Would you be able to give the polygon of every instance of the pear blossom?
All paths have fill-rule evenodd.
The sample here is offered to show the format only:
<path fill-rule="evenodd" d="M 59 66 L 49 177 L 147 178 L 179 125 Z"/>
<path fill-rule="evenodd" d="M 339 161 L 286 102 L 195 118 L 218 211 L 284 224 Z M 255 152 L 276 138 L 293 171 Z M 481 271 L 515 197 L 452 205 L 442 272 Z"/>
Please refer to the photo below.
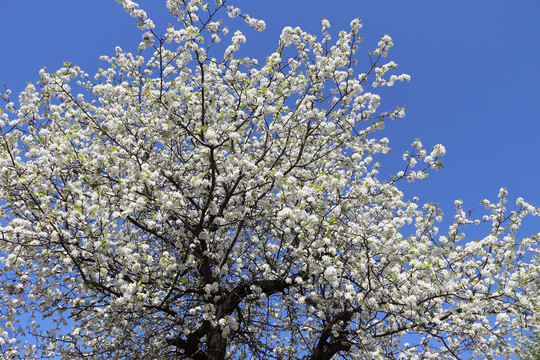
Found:
<path fill-rule="evenodd" d="M 403 155 L 403 163 L 390 178 L 378 172 L 390 151 L 390 141 L 383 132 L 389 122 L 405 116 L 404 107 L 389 106 L 369 84 L 376 88 L 410 80 L 409 74 L 393 75 L 398 63 L 385 60 L 394 42 L 385 34 L 371 53 L 360 46 L 361 20 L 355 19 L 333 41 L 328 32 L 331 23 L 323 18 L 320 38 L 297 27 L 286 27 L 262 60 L 236 55 L 250 35 L 235 28 L 239 20 L 262 32 L 267 23 L 242 12 L 227 0 L 166 0 L 166 6 L 175 21 L 164 33 L 133 0 L 117 0 L 141 30 L 142 43 L 134 54 L 117 47 L 113 56 L 102 56 L 107 66 L 92 76 L 67 62 L 58 71 L 39 70 L 40 84 L 29 84 L 19 96 L 17 106 L 8 89 L 2 93 L 0 164 L 0 349 L 2 359 L 269 359 L 423 359 L 490 358 L 515 354 L 518 331 L 538 330 L 540 310 L 538 245 L 540 234 L 520 234 L 526 216 L 540 216 L 540 210 L 519 197 L 513 206 L 504 187 L 495 201 L 483 200 L 484 212 L 473 219 L 460 199 L 455 202 L 455 214 L 447 224 L 439 206 L 402 192 L 402 182 L 425 180 L 432 171 L 440 169 L 447 149 L 438 143 L 429 154 L 418 138 Z M 373 67 L 361 70 L 356 60 L 368 52 Z"/>

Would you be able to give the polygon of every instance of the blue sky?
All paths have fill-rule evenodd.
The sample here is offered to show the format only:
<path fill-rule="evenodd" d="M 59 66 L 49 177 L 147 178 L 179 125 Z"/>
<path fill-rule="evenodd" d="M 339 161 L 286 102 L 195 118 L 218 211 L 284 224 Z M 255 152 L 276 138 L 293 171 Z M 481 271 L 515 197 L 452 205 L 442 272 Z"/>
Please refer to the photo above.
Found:
<path fill-rule="evenodd" d="M 245 47 L 255 57 L 265 58 L 276 46 L 281 29 L 285 26 L 298 26 L 319 35 L 322 16 L 329 19 L 335 32 L 347 27 L 352 18 L 360 17 L 364 25 L 363 52 L 372 50 L 382 35 L 390 34 L 396 43 L 388 58 L 399 63 L 397 73 L 409 73 L 413 79 L 407 84 L 398 84 L 383 94 L 383 107 L 405 106 L 408 117 L 388 124 L 383 134 L 389 138 L 393 152 L 390 156 L 391 164 L 401 165 L 397 160 L 417 136 L 428 148 L 438 143 L 444 144 L 447 150 L 443 169 L 431 175 L 429 180 L 403 187 L 409 196 L 418 195 L 422 201 L 435 201 L 441 204 L 447 215 L 452 215 L 454 199 L 463 199 L 465 209 L 481 212 L 480 200 L 487 197 L 495 202 L 499 187 L 507 187 L 512 200 L 519 196 L 540 206 L 540 140 L 540 73 L 537 69 L 540 58 L 540 2 L 536 0 L 504 1 L 500 0 L 486 1 L 382 0 L 377 1 L 351 0 L 275 0 L 269 1 L 239 0 L 238 5 L 251 15 L 265 20 L 268 28 L 264 33 L 246 32 L 248 42 Z M 92 74 L 102 64 L 97 58 L 103 54 L 113 55 L 116 44 L 128 51 L 135 51 L 140 35 L 133 21 L 114 0 L 30 0 L 22 1 L 0 0 L 0 31 L 2 38 L 0 45 L 0 83 L 4 83 L 16 93 L 21 91 L 27 81 L 37 81 L 39 69 L 46 65 L 51 72 L 61 67 L 62 61 L 70 61 Z M 161 0 L 145 0 L 140 2 L 162 30 L 169 20 Z M 529 219 L 530 233 L 540 231 L 540 221 Z"/>

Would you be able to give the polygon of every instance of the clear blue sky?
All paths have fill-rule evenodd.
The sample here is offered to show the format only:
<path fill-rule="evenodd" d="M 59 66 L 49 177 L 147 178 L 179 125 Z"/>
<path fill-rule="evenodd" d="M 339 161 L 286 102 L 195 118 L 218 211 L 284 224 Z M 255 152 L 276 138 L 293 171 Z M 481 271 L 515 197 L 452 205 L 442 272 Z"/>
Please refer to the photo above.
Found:
<path fill-rule="evenodd" d="M 484 198 L 495 200 L 500 187 L 507 187 L 512 200 L 519 196 L 540 206 L 540 72 L 537 68 L 540 60 L 540 0 L 447 1 L 421 0 L 330 0 L 242 0 L 237 3 L 254 17 L 264 18 L 268 29 L 262 34 L 246 32 L 248 42 L 246 46 L 256 57 L 265 58 L 274 48 L 283 26 L 299 26 L 319 35 L 321 17 L 329 18 L 334 32 L 346 28 L 353 17 L 360 17 L 364 24 L 363 52 L 371 51 L 382 35 L 390 34 L 396 45 L 388 58 L 398 62 L 398 73 L 409 73 L 413 78 L 409 84 L 399 84 L 383 94 L 383 107 L 405 106 L 408 117 L 389 124 L 384 131 L 393 149 L 392 159 L 398 159 L 410 143 L 418 136 L 428 148 L 440 142 L 447 148 L 443 169 L 431 175 L 429 180 L 404 187 L 409 195 L 419 195 L 422 201 L 440 202 L 448 216 L 452 216 L 453 199 L 464 199 L 464 208 L 480 211 L 479 201 Z M 61 67 L 62 61 L 69 61 L 92 73 L 100 66 L 99 55 L 113 54 L 115 45 L 135 51 L 140 35 L 133 21 L 114 0 L 28 0 L 24 1 L 0 0 L 0 83 L 4 82 L 15 92 L 22 90 L 26 81 L 36 81 L 39 69 L 46 65 L 51 72 Z M 165 15 L 164 1 L 146 0 L 141 2 L 162 31 L 169 20 Z M 540 221 L 529 221 L 530 232 L 540 232 Z"/>

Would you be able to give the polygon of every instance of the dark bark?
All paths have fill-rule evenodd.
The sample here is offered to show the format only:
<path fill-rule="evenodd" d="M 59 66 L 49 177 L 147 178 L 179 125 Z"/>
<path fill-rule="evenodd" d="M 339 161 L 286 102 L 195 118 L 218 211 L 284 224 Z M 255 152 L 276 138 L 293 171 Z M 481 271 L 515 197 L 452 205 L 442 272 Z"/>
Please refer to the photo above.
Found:
<path fill-rule="evenodd" d="M 350 350 L 351 344 L 347 341 L 346 336 L 341 335 L 336 338 L 332 337 L 329 338 L 322 335 L 319 341 L 310 358 L 310 360 L 329 360 L 336 354 L 341 351 L 346 351 Z"/>
<path fill-rule="evenodd" d="M 207 335 L 208 339 L 208 360 L 225 360 L 226 350 L 226 346 L 227 342 L 225 338 L 223 337 L 220 329 L 212 329 L 210 333 Z"/>
<path fill-rule="evenodd" d="M 168 343 L 181 351 L 183 355 L 190 359 L 197 360 L 225 360 L 227 346 L 227 339 L 223 337 L 220 327 L 213 327 L 209 321 L 205 321 L 199 328 L 191 333 L 184 339 L 177 337 L 169 340 Z M 238 284 L 232 291 L 223 291 L 221 295 L 223 299 L 216 306 L 216 314 L 217 318 L 221 318 L 226 315 L 230 315 L 235 311 L 246 296 L 253 294 L 252 285 L 260 287 L 262 292 L 267 296 L 282 292 L 292 285 L 282 279 L 276 279 L 272 280 L 264 280 L 248 282 Z"/>
<path fill-rule="evenodd" d="M 328 324 L 324 328 L 317 344 L 309 360 L 330 360 L 336 353 L 343 351 L 349 351 L 352 345 L 348 340 L 345 332 L 340 332 L 335 337 L 332 333 L 332 327 L 336 324 L 340 322 L 348 323 L 355 312 L 351 310 L 352 311 L 345 311 L 332 317 Z"/>

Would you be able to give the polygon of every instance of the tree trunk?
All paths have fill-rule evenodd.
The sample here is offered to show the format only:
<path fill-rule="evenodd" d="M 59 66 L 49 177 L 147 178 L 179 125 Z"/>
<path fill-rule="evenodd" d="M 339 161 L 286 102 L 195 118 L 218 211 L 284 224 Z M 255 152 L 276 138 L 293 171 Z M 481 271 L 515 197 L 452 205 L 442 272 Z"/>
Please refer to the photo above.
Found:
<path fill-rule="evenodd" d="M 208 360 L 225 360 L 226 350 L 226 344 L 227 344 L 226 340 L 222 335 L 221 330 L 217 329 L 214 329 L 209 332 L 207 336 L 208 340 Z"/>

